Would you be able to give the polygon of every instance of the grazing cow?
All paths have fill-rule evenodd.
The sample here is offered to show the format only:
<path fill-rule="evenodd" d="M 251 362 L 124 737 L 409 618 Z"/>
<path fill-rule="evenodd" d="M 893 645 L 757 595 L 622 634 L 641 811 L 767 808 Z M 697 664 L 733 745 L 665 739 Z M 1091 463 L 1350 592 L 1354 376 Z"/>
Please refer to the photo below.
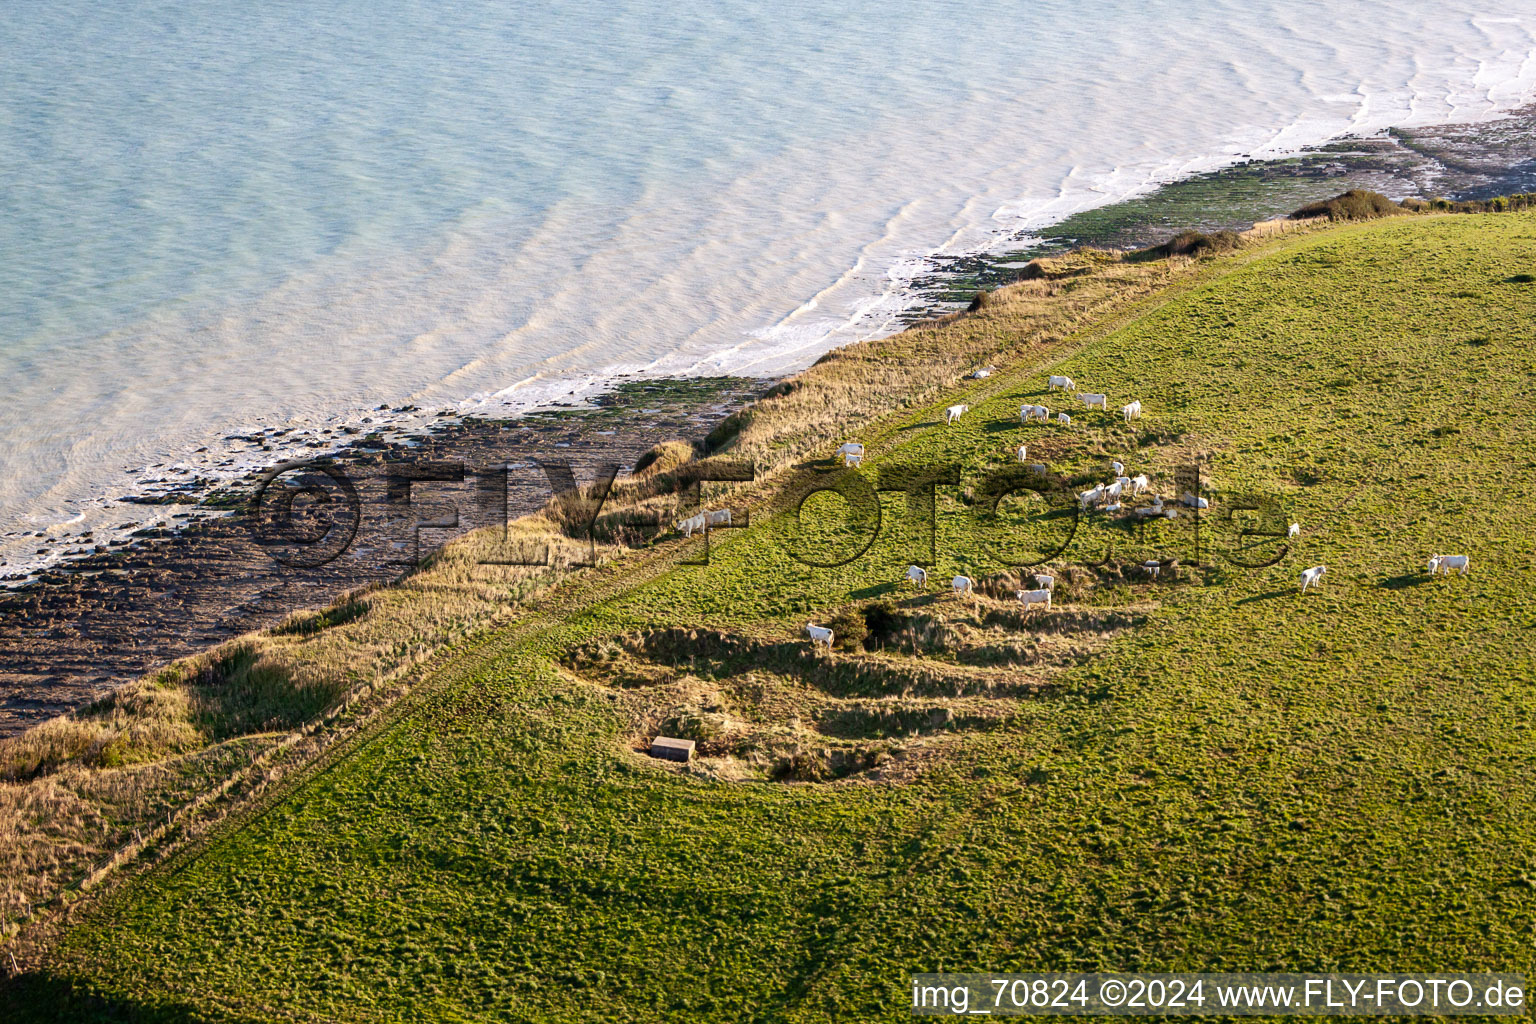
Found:
<path fill-rule="evenodd" d="M 866 454 L 865 447 L 862 443 L 850 442 L 846 442 L 839 447 L 835 454 L 845 456 L 850 455 L 862 457 Z"/>
<path fill-rule="evenodd" d="M 1300 592 L 1304 594 L 1308 587 L 1318 582 L 1326 571 L 1326 566 L 1320 565 L 1306 569 L 1301 573 L 1300 582 Z"/>
<path fill-rule="evenodd" d="M 1048 390 L 1054 391 L 1059 387 L 1065 390 L 1070 391 L 1075 390 L 1075 385 L 1071 378 L 1065 376 L 1055 375 L 1049 376 L 1048 386 Z"/>
<path fill-rule="evenodd" d="M 1111 467 L 1112 473 L 1117 477 L 1122 476 L 1124 472 L 1124 465 L 1118 461 L 1111 461 Z"/>
<path fill-rule="evenodd" d="M 1469 568 L 1469 555 L 1435 555 L 1430 561 L 1428 568 L 1431 576 L 1442 570 L 1448 575 L 1453 569 L 1458 570 L 1460 575 L 1465 575 Z"/>
<path fill-rule="evenodd" d="M 806 635 L 812 640 L 813 648 L 819 645 L 824 645 L 830 653 L 834 635 L 833 630 L 807 623 L 805 629 Z"/>
<path fill-rule="evenodd" d="M 1061 424 L 1070 426 L 1071 422 L 1071 418 L 1066 412 L 1058 412 L 1058 422 Z"/>
<path fill-rule="evenodd" d="M 1053 592 L 1055 580 L 1053 576 L 1045 574 L 1034 574 L 1034 579 L 1038 588 Z"/>
<path fill-rule="evenodd" d="M 1147 570 L 1152 577 L 1156 580 L 1160 575 L 1161 563 L 1156 560 L 1149 560 L 1143 563 L 1143 568 Z"/>
<path fill-rule="evenodd" d="M 685 538 L 690 538 L 694 532 L 702 532 L 707 529 L 707 513 L 700 513 L 686 519 L 678 521 L 674 524 L 677 530 L 682 533 Z"/>
<path fill-rule="evenodd" d="M 974 593 L 974 582 L 970 577 L 962 575 L 956 575 L 952 581 L 952 586 L 954 593 Z"/>
<path fill-rule="evenodd" d="M 1101 484 L 1078 494 L 1082 510 L 1088 509 L 1091 505 L 1099 503 L 1103 500 L 1106 490 L 1105 486 Z"/>
<path fill-rule="evenodd" d="M 1288 539 L 1298 537 L 1301 531 L 1300 523 L 1292 522 L 1289 527 L 1287 535 Z"/>
<path fill-rule="evenodd" d="M 1025 606 L 1026 612 L 1030 612 L 1035 604 L 1043 604 L 1048 611 L 1051 606 L 1052 589 L 1048 588 L 1031 590 L 1020 590 L 1016 592 L 1017 599 Z"/>
<path fill-rule="evenodd" d="M 1027 467 L 1030 471 L 1039 475 L 1046 475 L 1048 471 L 1046 464 L 1036 464 L 1029 464 Z"/>
<path fill-rule="evenodd" d="M 958 404 L 946 408 L 946 424 L 951 424 L 957 421 L 969 410 L 969 406 L 964 404 Z"/>
<path fill-rule="evenodd" d="M 1138 399 L 1120 408 L 1126 423 L 1130 423 L 1133 419 L 1140 418 L 1142 411 L 1141 403 Z"/>
<path fill-rule="evenodd" d="M 1135 477 L 1131 478 L 1132 494 L 1137 495 L 1149 489 L 1150 483 L 1148 477 L 1144 474 L 1140 474 Z"/>
<path fill-rule="evenodd" d="M 1049 411 L 1045 406 L 1029 404 L 1021 406 L 1021 420 L 1026 423 L 1034 419 L 1038 419 L 1043 422 L 1049 419 Z"/>
<path fill-rule="evenodd" d="M 1021 444 L 1017 451 L 1018 461 L 1022 463 L 1026 461 L 1027 457 L 1027 445 Z"/>
<path fill-rule="evenodd" d="M 730 508 L 725 508 L 708 512 L 707 516 L 706 527 L 711 528 L 718 525 L 732 525 L 732 512 Z"/>
<path fill-rule="evenodd" d="M 1080 393 L 1078 397 L 1082 400 L 1087 408 L 1092 408 L 1097 407 L 1107 412 L 1107 395 L 1103 394 L 1098 394 Z"/>
<path fill-rule="evenodd" d="M 921 589 L 926 589 L 928 578 L 926 570 L 919 566 L 915 565 L 910 565 L 906 573 L 906 579 L 916 585 Z"/>
<path fill-rule="evenodd" d="M 862 455 L 846 454 L 844 456 L 845 468 L 852 467 L 859 467 L 862 463 Z"/>
<path fill-rule="evenodd" d="M 1186 506 L 1201 509 L 1205 509 L 1209 507 L 1209 501 L 1202 497 L 1198 498 L 1190 492 L 1185 492 L 1181 495 L 1180 502 Z"/>

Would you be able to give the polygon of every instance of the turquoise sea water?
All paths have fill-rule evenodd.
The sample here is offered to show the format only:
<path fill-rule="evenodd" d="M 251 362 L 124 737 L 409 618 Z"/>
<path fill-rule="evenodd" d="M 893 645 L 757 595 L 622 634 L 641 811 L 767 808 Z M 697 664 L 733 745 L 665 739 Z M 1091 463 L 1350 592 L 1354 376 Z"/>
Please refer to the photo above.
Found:
<path fill-rule="evenodd" d="M 115 495 L 168 472 L 235 474 L 249 463 L 220 440 L 253 427 L 353 422 L 380 403 L 512 407 L 544 401 L 616 372 L 777 373 L 807 364 L 829 346 L 893 329 L 911 278 L 931 253 L 984 248 L 1083 209 L 1195 171 L 1385 125 L 1476 119 L 1530 100 L 1536 88 L 1536 11 L 1468 2 L 1301 0 L 1049 0 L 1032 3 L 719 2 L 690 9 L 644 0 L 610 3 L 194 2 L 115 5 L 9 0 L 0 17 L 0 371 L 9 399 L 0 405 L 0 535 L 0 559 L 22 566 L 36 547 L 33 536 L 123 520 Z"/>

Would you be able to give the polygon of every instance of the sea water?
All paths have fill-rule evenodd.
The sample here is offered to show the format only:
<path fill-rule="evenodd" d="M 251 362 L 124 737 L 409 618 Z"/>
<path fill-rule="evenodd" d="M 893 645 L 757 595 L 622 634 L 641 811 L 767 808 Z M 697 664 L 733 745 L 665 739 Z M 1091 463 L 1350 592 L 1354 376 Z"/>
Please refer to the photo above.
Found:
<path fill-rule="evenodd" d="M 829 347 L 895 330 L 927 256 L 975 250 L 1184 175 L 1385 126 L 1476 120 L 1530 101 L 1536 89 L 1536 9 L 1452 0 L 1144 0 L 716 2 L 684 6 L 651 0 L 490 2 L 147 0 L 131 4 L 8 0 L 0 14 L 0 554 L 0 576 L 57 554 L 62 536 L 147 518 L 115 499 L 140 487 L 198 476 L 235 476 L 281 449 L 229 439 L 267 427 L 313 431 L 359 423 L 380 405 L 504 412 L 586 393 L 618 373 L 774 375 L 804 366 Z"/>

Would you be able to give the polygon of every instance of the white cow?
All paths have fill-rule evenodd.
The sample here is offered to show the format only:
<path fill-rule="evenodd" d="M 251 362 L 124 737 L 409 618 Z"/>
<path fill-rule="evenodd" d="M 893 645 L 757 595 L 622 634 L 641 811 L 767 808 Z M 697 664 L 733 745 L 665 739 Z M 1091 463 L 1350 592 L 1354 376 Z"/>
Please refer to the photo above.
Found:
<path fill-rule="evenodd" d="M 974 582 L 970 577 L 962 575 L 956 575 L 952 581 L 952 585 L 954 593 L 974 593 Z"/>
<path fill-rule="evenodd" d="M 1131 478 L 1132 494 L 1137 495 L 1149 489 L 1150 483 L 1148 477 L 1144 474 L 1140 474 L 1135 477 Z"/>
<path fill-rule="evenodd" d="M 1034 574 L 1034 578 L 1037 588 L 1043 589 L 1049 591 L 1054 591 L 1055 578 L 1047 574 Z"/>
<path fill-rule="evenodd" d="M 1181 495 L 1180 502 L 1186 506 L 1201 509 L 1205 509 L 1209 507 L 1209 501 L 1202 497 L 1197 497 L 1190 492 L 1185 492 Z"/>
<path fill-rule="evenodd" d="M 1064 425 L 1070 426 L 1071 422 L 1071 418 L 1066 412 L 1058 412 L 1058 422 Z"/>
<path fill-rule="evenodd" d="M 707 529 L 707 514 L 702 512 L 694 516 L 678 521 L 674 524 L 677 530 L 682 533 L 685 538 L 691 537 L 694 532 L 702 532 Z"/>
<path fill-rule="evenodd" d="M 1078 496 L 1082 509 L 1085 510 L 1091 505 L 1099 503 L 1103 500 L 1106 490 L 1105 486 L 1100 484 L 1089 490 L 1079 493 Z"/>
<path fill-rule="evenodd" d="M 946 408 L 946 424 L 951 424 L 957 421 L 969 410 L 969 406 L 965 404 L 958 404 Z"/>
<path fill-rule="evenodd" d="M 1154 503 L 1150 506 L 1135 509 L 1135 514 L 1140 517 L 1145 518 L 1159 517 L 1166 515 L 1161 495 L 1156 495 L 1154 498 Z"/>
<path fill-rule="evenodd" d="M 812 640 L 813 648 L 819 645 L 824 645 L 830 654 L 831 647 L 834 637 L 833 630 L 807 623 L 805 629 L 806 635 Z"/>
<path fill-rule="evenodd" d="M 1300 523 L 1292 522 L 1289 527 L 1287 535 L 1288 539 L 1298 537 L 1301 531 Z"/>
<path fill-rule="evenodd" d="M 982 368 L 974 371 L 969 375 L 974 379 L 985 379 L 989 377 L 993 371 L 991 368 Z"/>
<path fill-rule="evenodd" d="M 1130 423 L 1133 419 L 1140 418 L 1142 411 L 1141 403 L 1138 399 L 1122 407 L 1121 411 L 1125 419 L 1125 422 Z"/>
<path fill-rule="evenodd" d="M 1046 464 L 1036 464 L 1029 464 L 1027 467 L 1030 471 L 1039 475 L 1046 475 L 1048 471 Z"/>
<path fill-rule="evenodd" d="M 862 463 L 862 455 L 846 454 L 844 456 L 845 468 L 852 467 L 859 467 Z"/>
<path fill-rule="evenodd" d="M 1118 461 L 1111 461 L 1111 467 L 1112 473 L 1117 477 L 1121 476 L 1124 472 L 1124 465 Z"/>
<path fill-rule="evenodd" d="M 1048 386 L 1048 390 L 1053 391 L 1059 387 L 1065 390 L 1070 391 L 1075 390 L 1075 385 L 1071 378 L 1059 375 L 1053 375 L 1049 377 Z"/>
<path fill-rule="evenodd" d="M 1300 592 L 1305 593 L 1306 589 L 1319 581 L 1326 571 L 1326 566 L 1320 565 L 1306 569 L 1301 573 L 1300 582 Z"/>
<path fill-rule="evenodd" d="M 1028 423 L 1033 419 L 1038 419 L 1045 422 L 1049 416 L 1049 411 L 1045 406 L 1029 404 L 1026 404 L 1021 407 L 1020 413 L 1022 422 Z"/>
<path fill-rule="evenodd" d="M 732 512 L 730 508 L 725 508 L 708 512 L 705 526 L 711 528 L 717 525 L 732 525 Z"/>
<path fill-rule="evenodd" d="M 1103 394 L 1098 394 L 1080 393 L 1078 397 L 1082 400 L 1087 408 L 1092 408 L 1097 407 L 1107 412 L 1107 395 Z"/>
<path fill-rule="evenodd" d="M 1101 510 L 1107 514 L 1117 513 L 1122 510 L 1122 506 L 1120 502 L 1117 501 L 1104 505 Z"/>
<path fill-rule="evenodd" d="M 926 589 L 928 578 L 926 570 L 919 566 L 915 565 L 910 565 L 906 573 L 906 577 L 908 581 L 913 583 L 921 589 Z"/>
<path fill-rule="evenodd" d="M 866 454 L 865 447 L 862 443 L 850 442 L 846 442 L 839 447 L 835 454 L 844 456 L 853 455 L 861 458 Z"/>
<path fill-rule="evenodd" d="M 1469 555 L 1435 555 L 1429 562 L 1428 569 L 1431 575 L 1443 570 L 1448 575 L 1453 570 L 1459 570 L 1459 575 L 1465 575 L 1469 568 Z"/>
<path fill-rule="evenodd" d="M 1149 560 L 1143 563 L 1143 568 L 1147 570 L 1154 579 L 1158 579 L 1160 575 L 1161 563 L 1156 560 Z"/>
<path fill-rule="evenodd" d="M 1027 445 L 1021 444 L 1017 450 L 1018 460 L 1022 463 L 1026 461 L 1027 457 Z"/>
<path fill-rule="evenodd" d="M 1037 604 L 1043 604 L 1048 611 L 1051 606 L 1052 589 L 1048 588 L 1031 590 L 1020 590 L 1015 593 L 1018 599 L 1025 607 L 1027 613 Z"/>

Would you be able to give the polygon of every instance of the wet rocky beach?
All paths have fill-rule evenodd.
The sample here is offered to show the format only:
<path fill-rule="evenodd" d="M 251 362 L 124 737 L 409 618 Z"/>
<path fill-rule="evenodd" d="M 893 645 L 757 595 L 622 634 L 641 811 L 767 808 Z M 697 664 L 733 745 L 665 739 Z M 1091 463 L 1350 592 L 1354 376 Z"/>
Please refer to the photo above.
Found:
<path fill-rule="evenodd" d="M 288 448 L 283 472 L 254 473 L 231 487 L 185 480 L 151 495 L 125 495 L 124 510 L 169 513 L 168 522 L 110 540 L 82 534 L 62 538 L 66 557 L 21 584 L 0 592 L 0 737 L 82 704 L 171 660 L 278 622 L 297 609 L 324 606 L 354 588 L 399 577 L 430 551 L 455 536 L 539 510 L 553 494 L 544 465 L 568 463 L 578 482 L 587 482 L 600 464 L 617 464 L 622 474 L 656 443 L 675 439 L 699 441 L 722 419 L 771 385 L 770 381 L 719 379 L 637 381 L 621 385 L 586 407 L 557 408 L 512 419 L 446 418 L 410 435 L 363 435 L 338 447 L 320 442 L 309 461 Z"/>

